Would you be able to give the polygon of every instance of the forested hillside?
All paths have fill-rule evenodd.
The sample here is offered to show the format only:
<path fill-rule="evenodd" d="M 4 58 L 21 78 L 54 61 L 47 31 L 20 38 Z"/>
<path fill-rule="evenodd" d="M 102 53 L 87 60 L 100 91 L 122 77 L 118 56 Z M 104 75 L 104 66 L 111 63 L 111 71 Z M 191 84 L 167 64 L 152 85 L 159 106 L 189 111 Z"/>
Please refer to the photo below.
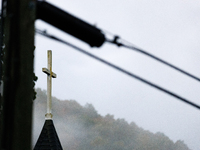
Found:
<path fill-rule="evenodd" d="M 114 115 L 109 115 L 103 116 L 99 115 L 95 109 L 91 104 L 87 104 L 83 107 L 74 100 L 69 100 L 61 101 L 54 97 L 53 98 L 53 120 L 59 137 L 64 150 L 189 150 L 189 148 L 185 145 L 183 141 L 179 140 L 175 143 L 162 133 L 158 133 L 154 134 L 150 132 L 139 127 L 133 122 L 129 124 L 123 119 L 114 119 Z M 37 89 L 37 98 L 34 102 L 34 126 L 33 131 L 34 135 L 33 143 L 35 143 L 40 133 L 44 123 L 44 117 L 46 110 L 46 92 L 41 90 L 42 89 Z"/>

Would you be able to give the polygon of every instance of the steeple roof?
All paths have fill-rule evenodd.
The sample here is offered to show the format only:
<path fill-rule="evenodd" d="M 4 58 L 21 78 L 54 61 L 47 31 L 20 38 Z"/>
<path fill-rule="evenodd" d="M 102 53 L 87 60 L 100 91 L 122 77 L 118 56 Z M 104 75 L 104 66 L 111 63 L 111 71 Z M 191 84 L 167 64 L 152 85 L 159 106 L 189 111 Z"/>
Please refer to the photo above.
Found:
<path fill-rule="evenodd" d="M 36 144 L 34 148 L 34 150 L 63 150 L 57 134 L 56 131 L 55 126 L 54 128 L 53 120 L 45 120 L 45 122 L 43 128 Z"/>

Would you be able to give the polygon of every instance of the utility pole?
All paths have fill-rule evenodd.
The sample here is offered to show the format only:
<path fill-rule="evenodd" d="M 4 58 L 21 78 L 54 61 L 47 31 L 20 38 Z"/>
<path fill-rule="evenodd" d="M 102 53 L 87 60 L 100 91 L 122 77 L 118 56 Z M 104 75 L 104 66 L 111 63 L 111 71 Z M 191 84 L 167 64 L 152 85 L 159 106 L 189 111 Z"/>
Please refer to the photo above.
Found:
<path fill-rule="evenodd" d="M 4 49 L 3 68 L 3 97 L 0 101 L 2 103 L 3 109 L 0 113 L 0 149 L 13 150 L 26 150 L 31 149 L 31 138 L 32 116 L 33 83 L 33 68 L 34 46 L 34 23 L 37 15 L 37 19 L 40 19 L 70 34 L 92 46 L 100 47 L 106 40 L 104 35 L 100 30 L 93 26 L 48 3 L 44 1 L 28 0 L 2 0 L 2 14 L 4 38 L 3 39 L 5 47 Z M 36 2 L 37 4 L 37 14 L 36 11 Z"/>
<path fill-rule="evenodd" d="M 36 6 L 35 4 L 35 0 L 4 0 L 4 5 L 6 9 L 2 11 L 4 19 L 3 25 L 5 38 L 4 36 L 5 51 L 3 69 L 4 70 L 3 79 L 4 86 L 3 91 L 3 114 L 2 121 L 1 125 L 2 129 L 0 140 L 0 149 L 13 150 L 31 150 L 31 140 L 32 118 L 32 110 L 33 88 L 33 68 L 34 46 L 34 33 L 35 11 Z"/>
<path fill-rule="evenodd" d="M 3 90 L 2 83 L 2 66 L 3 60 L 2 62 L 2 57 L 3 51 L 2 53 L 3 47 L 3 22 L 2 24 L 3 20 L 3 18 L 1 15 L 0 24 L 0 143 L 1 143 L 2 133 L 2 129 L 3 115 L 2 111 L 3 107 L 2 96 L 2 88 Z M 3 11 L 3 6 L 4 0 L 2 0 L 1 5 L 2 6 L 1 10 L 1 14 L 4 14 L 2 13 Z M 0 150 L 1 148 L 1 144 L 0 145 Z"/>

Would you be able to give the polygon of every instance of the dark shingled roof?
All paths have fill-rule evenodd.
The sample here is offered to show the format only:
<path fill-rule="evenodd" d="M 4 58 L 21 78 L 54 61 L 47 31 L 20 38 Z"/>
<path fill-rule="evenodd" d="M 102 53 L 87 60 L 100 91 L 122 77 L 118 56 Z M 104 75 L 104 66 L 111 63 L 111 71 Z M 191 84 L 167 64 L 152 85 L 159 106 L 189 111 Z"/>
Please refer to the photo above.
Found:
<path fill-rule="evenodd" d="M 63 150 L 57 134 L 56 131 L 55 126 L 54 128 L 53 120 L 46 120 L 40 135 L 36 144 L 34 148 L 34 150 Z"/>

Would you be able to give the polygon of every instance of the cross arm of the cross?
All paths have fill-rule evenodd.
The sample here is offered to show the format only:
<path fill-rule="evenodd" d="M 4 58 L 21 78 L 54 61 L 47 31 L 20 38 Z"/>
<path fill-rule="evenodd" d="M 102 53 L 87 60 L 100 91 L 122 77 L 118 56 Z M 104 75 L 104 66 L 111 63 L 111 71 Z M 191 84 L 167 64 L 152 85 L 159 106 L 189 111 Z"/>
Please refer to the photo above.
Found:
<path fill-rule="evenodd" d="M 53 77 L 51 78 L 56 78 L 57 76 L 55 73 L 46 68 L 42 68 L 42 71 L 48 75 L 51 75 Z"/>

